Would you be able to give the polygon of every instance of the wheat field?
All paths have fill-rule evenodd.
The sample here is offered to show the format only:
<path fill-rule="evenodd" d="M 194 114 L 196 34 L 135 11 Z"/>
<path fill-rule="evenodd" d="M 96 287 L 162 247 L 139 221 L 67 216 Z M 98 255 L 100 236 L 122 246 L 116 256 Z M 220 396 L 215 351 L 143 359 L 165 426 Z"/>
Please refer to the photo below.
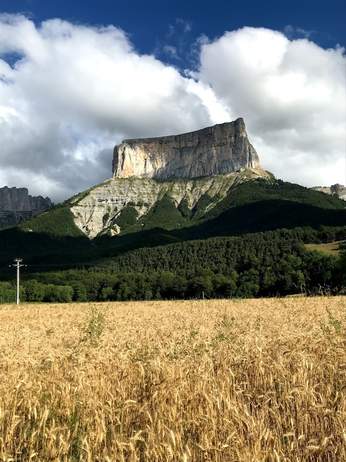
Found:
<path fill-rule="evenodd" d="M 4 306 L 0 307 L 0 461 L 121 461 L 126 462 L 259 461 L 346 461 L 346 297 L 298 298 L 280 299 L 148 302 L 89 304 Z"/>

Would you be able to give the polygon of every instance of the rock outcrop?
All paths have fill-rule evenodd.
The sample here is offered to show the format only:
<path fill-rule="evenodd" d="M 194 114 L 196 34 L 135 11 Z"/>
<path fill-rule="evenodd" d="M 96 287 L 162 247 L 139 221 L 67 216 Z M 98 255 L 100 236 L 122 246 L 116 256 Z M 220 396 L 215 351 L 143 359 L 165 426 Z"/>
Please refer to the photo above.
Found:
<path fill-rule="evenodd" d="M 10 187 L 5 186 L 5 187 L 0 188 L 0 228 L 4 228 L 17 225 L 19 223 L 49 209 L 52 205 L 51 200 L 47 197 L 45 198 L 41 196 L 30 196 L 27 188 L 22 188 Z"/>
<path fill-rule="evenodd" d="M 82 194 L 73 198 L 71 210 L 74 216 L 75 223 L 83 233 L 92 238 L 104 233 L 115 235 L 125 232 L 130 220 L 124 220 L 125 216 L 131 215 L 136 222 L 144 226 L 144 222 L 154 208 L 164 199 L 170 201 L 171 205 L 178 210 L 184 207 L 188 212 L 192 212 L 198 208 L 205 213 L 209 211 L 225 198 L 235 186 L 244 182 L 261 178 L 271 179 L 272 175 L 261 169 L 245 169 L 241 172 L 236 172 L 228 174 L 201 178 L 160 181 L 150 178 L 113 178 L 89 190 L 87 194 Z"/>
<path fill-rule="evenodd" d="M 311 189 L 315 190 L 328 194 L 337 196 L 341 199 L 345 200 L 346 202 L 346 186 L 344 186 L 340 184 L 335 184 L 329 187 L 321 186 L 314 187 Z"/>
<path fill-rule="evenodd" d="M 233 188 L 240 183 L 260 178 L 272 178 L 271 174 L 261 169 L 258 156 L 248 139 L 243 118 L 233 122 L 221 124 L 184 134 L 164 137 L 126 140 L 115 147 L 113 161 L 113 178 L 73 198 L 70 203 L 75 223 L 81 231 L 91 238 L 105 233 L 113 235 L 159 226 L 174 227 L 187 226 L 196 223 L 228 196 Z"/>
<path fill-rule="evenodd" d="M 124 140 L 120 145 L 115 147 L 113 159 L 113 176 L 117 178 L 127 178 L 131 177 L 152 178 L 162 180 L 178 178 L 194 178 L 232 173 L 245 168 L 260 168 L 258 155 L 249 141 L 243 119 L 240 118 L 233 122 L 220 124 L 185 134 L 152 138 Z"/>

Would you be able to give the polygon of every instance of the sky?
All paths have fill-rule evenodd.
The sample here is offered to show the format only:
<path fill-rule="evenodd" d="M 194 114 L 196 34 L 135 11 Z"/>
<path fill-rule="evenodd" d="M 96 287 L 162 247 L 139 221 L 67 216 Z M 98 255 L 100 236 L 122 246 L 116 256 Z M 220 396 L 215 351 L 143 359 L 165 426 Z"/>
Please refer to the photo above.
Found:
<path fill-rule="evenodd" d="M 78 0 L 67 2 L 48 0 L 0 0 L 0 186 L 25 186 L 34 194 L 48 195 L 57 202 L 110 177 L 113 146 L 125 138 L 176 134 L 243 117 L 251 140 L 260 157 L 262 166 L 280 178 L 308 186 L 346 183 L 346 54 L 345 1 L 246 1 L 144 1 Z"/>

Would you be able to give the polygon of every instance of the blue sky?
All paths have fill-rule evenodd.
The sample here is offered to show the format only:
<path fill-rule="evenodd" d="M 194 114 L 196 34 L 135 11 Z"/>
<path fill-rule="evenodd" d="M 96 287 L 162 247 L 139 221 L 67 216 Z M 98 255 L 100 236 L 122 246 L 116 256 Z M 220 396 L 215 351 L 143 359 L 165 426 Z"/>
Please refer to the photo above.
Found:
<path fill-rule="evenodd" d="M 32 193 L 50 195 L 56 202 L 110 177 L 113 146 L 125 138 L 176 134 L 243 117 L 251 140 L 258 152 L 263 167 L 283 179 L 309 186 L 346 183 L 346 55 L 345 0 L 315 1 L 300 0 L 280 1 L 155 1 L 76 0 L 67 2 L 58 0 L 0 0 L 0 186 L 28 186 Z"/>
<path fill-rule="evenodd" d="M 204 34 L 211 39 L 218 37 L 228 30 L 234 30 L 244 26 L 265 27 L 285 32 L 291 37 L 300 37 L 307 33 L 311 39 L 325 48 L 346 44 L 346 0 L 331 0 L 327 1 L 317 0 L 269 0 L 265 1 L 251 0 L 243 1 L 235 0 L 176 0 L 172 1 L 152 0 L 74 0 L 67 1 L 50 0 L 0 0 L 0 11 L 11 13 L 24 13 L 30 15 L 34 21 L 40 22 L 47 19 L 60 18 L 76 23 L 103 25 L 114 24 L 126 31 L 129 35 L 137 50 L 143 53 L 157 52 L 159 47 L 165 42 L 184 49 L 183 61 L 188 61 L 190 57 L 186 46 Z M 168 54 L 161 57 L 178 65 L 182 65 Z"/>

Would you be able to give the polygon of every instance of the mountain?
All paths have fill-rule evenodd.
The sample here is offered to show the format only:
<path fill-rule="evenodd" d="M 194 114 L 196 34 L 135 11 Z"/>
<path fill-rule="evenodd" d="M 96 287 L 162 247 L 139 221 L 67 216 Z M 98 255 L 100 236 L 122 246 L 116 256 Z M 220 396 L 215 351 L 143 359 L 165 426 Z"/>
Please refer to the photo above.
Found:
<path fill-rule="evenodd" d="M 113 177 L 105 182 L 75 196 L 65 203 L 66 213 L 81 233 L 91 238 L 107 234 L 111 236 L 158 227 L 171 229 L 194 225 L 228 196 L 231 190 L 241 183 L 262 178 L 272 182 L 273 176 L 261 168 L 258 156 L 248 139 L 243 118 L 236 121 L 217 125 L 186 134 L 144 139 L 126 140 L 114 148 L 113 167 Z M 45 225 L 52 217 L 46 214 L 42 219 L 27 224 L 26 229 L 38 230 L 41 223 L 45 230 Z M 59 214 L 65 213 L 60 209 Z"/>
<path fill-rule="evenodd" d="M 18 228 L 0 232 L 0 261 L 6 262 L 15 255 L 21 255 L 29 264 L 58 265 L 95 265 L 99 260 L 111 259 L 130 250 L 194 240 L 201 240 L 219 236 L 231 236 L 282 229 L 306 228 L 320 230 L 336 227 L 341 228 L 341 234 L 346 224 L 345 202 L 334 196 L 276 179 L 261 167 L 259 157 L 247 136 L 244 121 L 240 119 L 234 122 L 218 125 L 186 134 L 157 138 L 126 140 L 114 149 L 113 177 L 83 192 L 21 224 Z"/>
<path fill-rule="evenodd" d="M 329 187 L 325 187 L 319 186 L 311 188 L 311 189 L 322 192 L 326 194 L 332 195 L 336 196 L 345 201 L 346 201 L 346 186 L 345 186 L 338 184 L 334 184 Z"/>
<path fill-rule="evenodd" d="M 52 205 L 51 201 L 48 197 L 44 198 L 41 196 L 30 196 L 27 188 L 18 188 L 14 187 L 10 188 L 6 186 L 1 188 L 0 189 L 0 229 L 3 228 L 14 226 L 25 220 L 29 219 L 38 214 L 49 209 Z"/>

